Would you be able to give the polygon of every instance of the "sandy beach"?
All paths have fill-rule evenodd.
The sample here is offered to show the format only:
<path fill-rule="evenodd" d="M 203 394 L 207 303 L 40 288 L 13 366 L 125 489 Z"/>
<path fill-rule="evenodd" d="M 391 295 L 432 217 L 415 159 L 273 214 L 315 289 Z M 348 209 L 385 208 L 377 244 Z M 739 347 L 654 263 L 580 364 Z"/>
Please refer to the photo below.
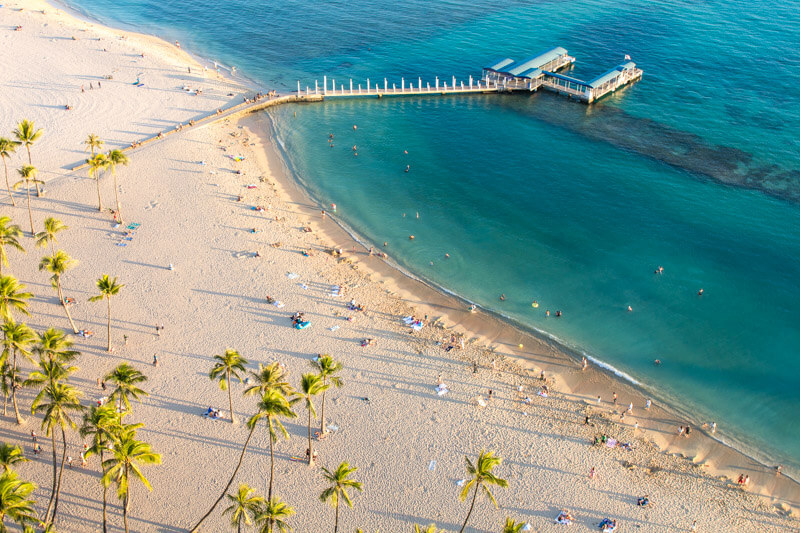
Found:
<path fill-rule="evenodd" d="M 333 469 L 343 460 L 358 468 L 353 477 L 364 484 L 364 492 L 353 492 L 353 509 L 342 509 L 341 530 L 402 531 L 433 522 L 446 531 L 458 531 L 469 507 L 457 498 L 466 456 L 474 459 L 483 448 L 504 458 L 495 473 L 509 482 L 509 489 L 494 488 L 499 510 L 479 499 L 467 531 L 500 531 L 505 517 L 530 524 L 530 531 L 560 531 L 554 520 L 560 509 L 570 509 L 579 530 L 596 529 L 603 517 L 617 519 L 621 531 L 690 531 L 695 520 L 698 531 L 796 531 L 800 491 L 792 480 L 714 440 L 700 421 L 682 418 L 656 402 L 645 411 L 646 393 L 591 365 L 585 371 L 574 355 L 483 312 L 469 313 L 465 303 L 398 273 L 389 262 L 368 254 L 290 178 L 271 140 L 264 116 L 207 123 L 128 152 L 130 165 L 117 170 L 125 221 L 141 224 L 127 242 L 108 212 L 97 212 L 95 185 L 84 170 L 69 171 L 87 157 L 82 141 L 92 132 L 107 142 L 103 149 L 120 148 L 236 104 L 256 89 L 218 76 L 182 50 L 160 40 L 81 21 L 39 0 L 29 0 L 0 7 L 0 44 L 10 52 L 0 57 L 0 135 L 6 136 L 21 119 L 33 120 L 45 133 L 32 149 L 32 159 L 45 183 L 45 196 L 30 199 L 37 231 L 47 215 L 61 219 L 71 229 L 59 235 L 59 246 L 80 262 L 62 279 L 77 327 L 94 331 L 92 338 L 75 337 L 79 371 L 69 380 L 83 392 L 85 406 L 105 395 L 96 380 L 124 361 L 146 373 L 148 396 L 134 406 L 128 421 L 145 423 L 138 435 L 162 455 L 163 465 L 144 467 L 154 491 L 132 487 L 130 518 L 131 531 L 187 531 L 215 500 L 231 474 L 248 432 L 244 422 L 254 411 L 255 399 L 241 397 L 245 385 L 234 383 L 233 402 L 238 424 L 230 424 L 227 394 L 208 378 L 213 356 L 233 347 L 249 360 L 248 370 L 278 360 L 296 387 L 316 355 L 326 353 L 343 363 L 343 387 L 329 390 L 326 407 L 327 439 L 315 443 L 321 466 Z M 276 443 L 275 493 L 297 511 L 288 521 L 299 533 L 332 530 L 333 509 L 318 500 L 325 485 L 319 469 L 291 459 L 306 451 L 305 409 L 297 403 L 298 418 L 285 423 L 292 439 Z M 96 457 L 65 470 L 58 527 L 65 532 L 101 530 L 99 464 Z M 9 251 L 10 271 L 34 294 L 26 323 L 36 330 L 69 327 L 47 275 L 36 268 L 43 252 L 27 234 L 22 241 L 27 254 Z M 18 395 L 26 424 L 18 427 L 11 409 L 0 424 L 1 441 L 20 445 L 33 460 L 16 467 L 21 476 L 40 485 L 34 496 L 42 513 L 50 493 L 50 443 L 40 436 L 45 453 L 32 457 L 30 430 L 40 431 L 41 417 L 29 414 L 34 391 L 23 388 Z M 234 486 L 245 482 L 264 495 L 269 466 L 266 429 L 255 434 Z M 106 353 L 106 305 L 87 301 L 96 291 L 95 280 L 105 272 L 126 285 L 113 302 L 112 353 Z M 2 197 L 2 212 L 27 231 L 25 194 L 15 191 L 16 207 Z M 202 531 L 228 530 L 223 503 L 203 525 Z M 122 531 L 121 505 L 111 494 L 110 530 Z M 77 459 L 85 441 L 74 430 L 67 434 L 70 455 Z M 104 202 L 112 206 L 114 193 L 110 174 L 100 178 Z M 592 446 L 594 437 L 604 434 L 629 447 Z M 310 327 L 294 330 L 288 316 L 302 310 Z M 428 317 L 421 331 L 412 331 L 401 319 Z M 9 162 L 10 174 L 27 161 L 23 148 Z M 210 405 L 223 411 L 220 421 L 202 417 Z M 745 491 L 733 482 L 742 472 L 753 480 Z M 691 438 L 678 435 L 678 425 L 692 424 Z M 350 299 L 365 306 L 363 313 L 347 309 Z M 636 499 L 648 494 L 653 504 L 638 508 Z M 449 392 L 436 394 L 439 377 Z M 22 362 L 24 375 L 33 365 Z"/>

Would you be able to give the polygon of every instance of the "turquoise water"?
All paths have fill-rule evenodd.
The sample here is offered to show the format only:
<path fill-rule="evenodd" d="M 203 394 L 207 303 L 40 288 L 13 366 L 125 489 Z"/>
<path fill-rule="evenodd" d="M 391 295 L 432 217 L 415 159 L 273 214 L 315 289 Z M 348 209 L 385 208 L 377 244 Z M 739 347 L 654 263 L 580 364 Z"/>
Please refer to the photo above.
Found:
<path fill-rule="evenodd" d="M 325 74 L 341 83 L 407 79 L 479 75 L 480 67 L 501 56 L 519 58 L 559 44 L 579 59 L 572 75 L 589 78 L 619 63 L 627 52 L 645 71 L 644 80 L 590 107 L 548 94 L 338 101 L 275 109 L 269 117 L 296 174 L 323 204 L 337 203 L 339 215 L 370 242 L 389 242 L 388 253 L 406 268 L 476 302 L 543 331 L 611 365 L 705 420 L 716 420 L 723 435 L 738 438 L 774 459 L 800 466 L 800 426 L 789 423 L 800 411 L 800 178 L 800 13 L 793 2 L 624 2 L 611 0 L 526 2 L 417 0 L 401 4 L 378 0 L 321 3 L 280 0 L 268 8 L 254 0 L 167 2 L 151 0 L 74 0 L 77 7 L 105 22 L 176 39 L 199 54 L 233 66 L 265 88 L 294 89 L 297 79 L 310 86 Z M 545 309 L 563 311 L 563 318 L 545 317 Z M 335 147 L 327 146 L 330 132 L 335 133 Z"/>

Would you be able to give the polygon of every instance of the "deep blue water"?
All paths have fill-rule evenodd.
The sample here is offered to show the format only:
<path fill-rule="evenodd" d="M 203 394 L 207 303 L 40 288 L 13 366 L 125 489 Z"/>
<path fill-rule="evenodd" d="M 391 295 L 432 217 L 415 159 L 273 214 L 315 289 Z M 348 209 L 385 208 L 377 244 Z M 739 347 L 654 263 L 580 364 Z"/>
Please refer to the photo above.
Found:
<path fill-rule="evenodd" d="M 800 425 L 789 423 L 800 411 L 800 146 L 800 13 L 793 2 L 656 1 L 647 3 L 601 0 L 520 2 L 485 0 L 415 0 L 401 4 L 384 0 L 316 2 L 243 0 L 178 2 L 147 0 L 74 0 L 69 3 L 104 22 L 177 40 L 200 55 L 231 65 L 266 89 L 295 89 L 297 79 L 310 86 L 325 74 L 341 83 L 407 79 L 480 75 L 480 67 L 503 55 L 518 59 L 559 44 L 579 59 L 571 75 L 590 78 L 619 63 L 627 53 L 645 70 L 644 80 L 590 107 L 548 94 L 344 101 L 274 110 L 270 117 L 295 173 L 324 204 L 337 203 L 339 216 L 374 243 L 390 242 L 388 251 L 402 266 L 472 300 L 546 332 L 618 368 L 706 420 L 717 420 L 722 436 L 748 438 L 750 446 L 789 464 L 800 465 Z M 562 319 L 546 318 L 545 309 L 564 311 Z M 334 149 L 328 146 L 328 133 L 336 134 Z M 661 264 L 664 275 L 652 273 Z"/>

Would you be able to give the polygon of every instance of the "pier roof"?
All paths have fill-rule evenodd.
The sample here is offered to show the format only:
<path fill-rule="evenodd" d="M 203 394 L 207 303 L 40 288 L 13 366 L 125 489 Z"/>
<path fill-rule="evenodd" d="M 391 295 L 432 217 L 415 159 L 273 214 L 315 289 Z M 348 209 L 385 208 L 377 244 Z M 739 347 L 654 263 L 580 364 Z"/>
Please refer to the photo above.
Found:
<path fill-rule="evenodd" d="M 629 61 L 616 67 L 588 82 L 588 85 L 593 88 L 600 86 L 607 82 L 612 80 L 618 76 L 622 72 L 626 70 L 631 70 L 635 68 L 635 62 Z"/>
<path fill-rule="evenodd" d="M 503 72 L 505 72 L 513 76 L 517 76 L 526 71 L 539 68 L 556 59 L 559 57 L 567 54 L 567 50 L 562 47 L 556 47 L 554 48 L 512 65 Z"/>
<path fill-rule="evenodd" d="M 560 79 L 580 85 L 586 87 L 592 87 L 588 82 L 572 77 L 552 72 L 545 72 L 546 75 Z"/>
<path fill-rule="evenodd" d="M 498 60 L 492 65 L 484 68 L 488 70 L 498 71 L 516 62 L 510 58 L 504 58 Z"/>

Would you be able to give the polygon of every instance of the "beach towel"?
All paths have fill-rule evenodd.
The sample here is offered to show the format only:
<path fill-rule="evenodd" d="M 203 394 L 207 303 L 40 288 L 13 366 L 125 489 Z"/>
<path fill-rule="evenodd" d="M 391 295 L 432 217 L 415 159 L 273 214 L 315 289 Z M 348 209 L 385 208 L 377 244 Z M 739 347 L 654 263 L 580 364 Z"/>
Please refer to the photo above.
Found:
<path fill-rule="evenodd" d="M 286 274 L 286 275 L 288 279 L 295 279 L 299 278 L 299 274 L 298 274 L 290 272 Z"/>
<path fill-rule="evenodd" d="M 605 443 L 607 447 L 612 448 L 616 447 L 617 443 L 617 440 L 612 438 L 610 438 Z"/>
<path fill-rule="evenodd" d="M 141 226 L 141 224 L 139 223 L 131 223 L 127 225 L 126 228 L 130 230 L 135 230 Z"/>
<path fill-rule="evenodd" d="M 330 331 L 334 332 L 341 328 L 337 325 L 329 328 Z"/>
<path fill-rule="evenodd" d="M 301 330 L 306 328 L 310 325 L 310 321 L 306 321 L 302 322 L 298 322 L 295 326 L 296 329 Z"/>
<path fill-rule="evenodd" d="M 115 244 L 118 246 L 124 247 L 127 246 L 127 243 L 123 242 L 119 242 Z"/>
<path fill-rule="evenodd" d="M 411 325 L 414 321 L 414 318 L 410 316 L 409 316 L 402 318 L 403 322 L 407 325 Z"/>
<path fill-rule="evenodd" d="M 435 471 L 436 466 L 436 462 L 437 461 L 433 460 L 431 461 L 430 461 L 428 469 L 430 470 L 428 471 Z"/>
<path fill-rule="evenodd" d="M 285 304 L 280 301 L 277 301 L 272 304 L 278 308 L 281 308 L 285 306 Z"/>
<path fill-rule="evenodd" d="M 290 460 L 292 461 L 301 462 L 307 462 L 307 459 L 301 457 L 295 456 L 290 456 Z"/>
<path fill-rule="evenodd" d="M 420 322 L 418 321 L 411 324 L 411 328 L 415 331 L 419 331 L 425 326 Z"/>
<path fill-rule="evenodd" d="M 486 407 L 487 405 L 486 401 L 482 398 L 478 398 L 477 400 L 477 404 L 482 407 Z"/>

